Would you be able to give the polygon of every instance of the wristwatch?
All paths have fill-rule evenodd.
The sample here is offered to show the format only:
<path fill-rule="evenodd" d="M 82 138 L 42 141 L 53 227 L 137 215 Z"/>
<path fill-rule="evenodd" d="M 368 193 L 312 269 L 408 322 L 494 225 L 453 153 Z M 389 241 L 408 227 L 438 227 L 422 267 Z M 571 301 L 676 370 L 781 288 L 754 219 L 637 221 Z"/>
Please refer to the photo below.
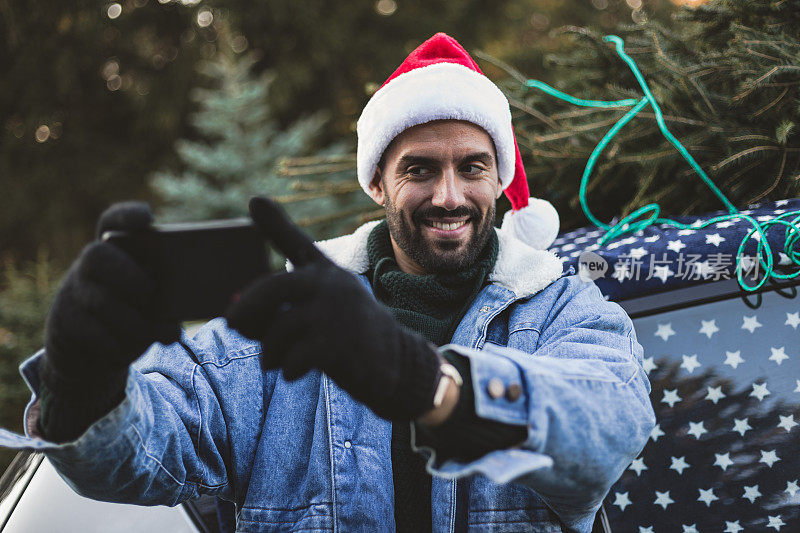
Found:
<path fill-rule="evenodd" d="M 442 359 L 439 369 L 439 377 L 433 400 L 433 404 L 434 408 L 440 407 L 443 402 L 448 386 L 448 380 L 452 380 L 459 388 L 464 384 L 461 376 L 456 368 L 446 360 Z"/>

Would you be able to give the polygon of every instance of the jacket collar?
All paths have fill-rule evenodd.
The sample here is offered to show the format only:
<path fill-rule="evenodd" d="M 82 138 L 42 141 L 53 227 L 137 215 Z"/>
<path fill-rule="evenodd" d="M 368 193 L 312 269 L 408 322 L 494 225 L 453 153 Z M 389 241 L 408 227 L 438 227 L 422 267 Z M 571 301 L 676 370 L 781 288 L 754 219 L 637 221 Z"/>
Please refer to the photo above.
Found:
<path fill-rule="evenodd" d="M 531 296 L 543 289 L 562 275 L 562 262 L 551 252 L 532 248 L 500 229 L 496 229 L 499 243 L 498 257 L 493 270 L 489 276 L 489 281 L 510 290 L 519 298 Z M 362 274 L 368 270 L 367 238 L 379 221 L 372 221 L 361 226 L 350 234 L 317 243 L 317 245 L 330 259 L 343 268 L 356 274 Z"/>

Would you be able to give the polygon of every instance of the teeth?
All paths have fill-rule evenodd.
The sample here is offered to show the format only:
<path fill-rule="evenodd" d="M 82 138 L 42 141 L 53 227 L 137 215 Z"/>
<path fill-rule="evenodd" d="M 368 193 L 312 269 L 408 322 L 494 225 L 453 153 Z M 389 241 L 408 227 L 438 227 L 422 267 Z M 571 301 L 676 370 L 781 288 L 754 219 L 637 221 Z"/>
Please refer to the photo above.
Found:
<path fill-rule="evenodd" d="M 462 222 L 450 223 L 430 222 L 430 225 L 435 228 L 443 230 L 450 231 L 457 229 L 464 225 L 467 221 L 460 221 Z"/>

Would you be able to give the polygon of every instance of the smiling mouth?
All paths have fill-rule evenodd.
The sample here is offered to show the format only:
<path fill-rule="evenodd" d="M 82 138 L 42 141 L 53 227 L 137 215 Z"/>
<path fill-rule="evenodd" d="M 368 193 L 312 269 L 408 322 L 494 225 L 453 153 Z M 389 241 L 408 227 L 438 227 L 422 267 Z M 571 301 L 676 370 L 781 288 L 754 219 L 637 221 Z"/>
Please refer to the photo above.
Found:
<path fill-rule="evenodd" d="M 434 228 L 446 231 L 453 231 L 458 229 L 466 225 L 469 221 L 468 219 L 460 221 L 450 222 L 427 221 L 426 224 Z"/>

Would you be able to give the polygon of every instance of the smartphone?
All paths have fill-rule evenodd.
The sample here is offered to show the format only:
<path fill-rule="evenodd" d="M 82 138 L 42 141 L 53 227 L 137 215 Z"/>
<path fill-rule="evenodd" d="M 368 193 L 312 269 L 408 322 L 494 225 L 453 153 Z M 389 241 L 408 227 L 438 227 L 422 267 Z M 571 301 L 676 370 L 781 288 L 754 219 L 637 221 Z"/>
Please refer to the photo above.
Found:
<path fill-rule="evenodd" d="M 101 240 L 113 243 L 132 255 L 155 279 L 157 291 L 157 314 L 160 319 L 181 321 L 207 319 L 224 315 L 226 309 L 253 280 L 269 272 L 269 250 L 266 242 L 249 218 L 190 223 L 155 225 L 147 231 L 132 233 L 109 231 L 101 235 Z"/>

